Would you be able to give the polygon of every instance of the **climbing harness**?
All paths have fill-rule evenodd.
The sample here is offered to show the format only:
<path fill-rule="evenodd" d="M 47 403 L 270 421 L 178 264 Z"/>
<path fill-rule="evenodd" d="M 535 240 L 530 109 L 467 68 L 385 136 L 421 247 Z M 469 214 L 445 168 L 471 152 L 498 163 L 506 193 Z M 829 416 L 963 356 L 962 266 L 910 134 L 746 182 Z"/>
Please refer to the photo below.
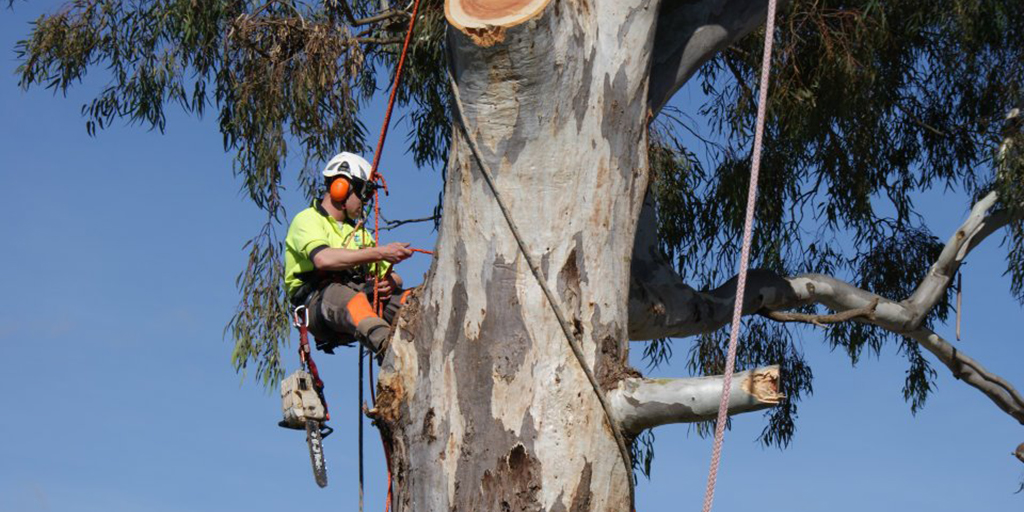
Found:
<path fill-rule="evenodd" d="M 290 375 L 281 382 L 281 390 L 283 420 L 278 424 L 284 428 L 305 429 L 307 436 L 307 440 L 315 481 L 321 487 L 327 487 L 326 465 L 322 442 L 333 430 L 325 424 L 330 418 L 328 407 L 323 392 L 324 385 L 312 356 L 308 340 L 309 313 L 307 306 L 297 306 L 293 312 L 293 324 L 298 328 L 300 335 L 299 355 L 300 361 L 300 369 Z"/>
<path fill-rule="evenodd" d="M 553 293 L 547 285 L 540 268 L 528 250 L 521 234 L 502 198 L 494 182 L 492 174 L 483 159 L 475 141 L 470 135 L 457 85 L 449 72 L 448 76 L 460 128 L 487 184 L 527 264 L 543 292 L 558 322 L 572 352 L 585 374 L 600 404 L 612 433 L 626 469 L 628 477 L 630 505 L 635 512 L 635 490 L 632 474 L 632 464 L 630 454 L 623 435 L 612 413 L 607 399 L 591 369 L 587 363 L 581 348 Z"/>
<path fill-rule="evenodd" d="M 764 126 L 776 9 L 776 0 L 769 0 L 764 45 L 755 136 L 753 148 L 751 173 L 746 208 L 743 239 L 733 315 L 730 331 L 730 339 L 723 382 L 723 389 L 718 411 L 708 479 L 703 505 L 702 512 L 711 512 L 721 454 L 733 373 L 735 369 L 735 362 L 739 335 L 741 327 L 742 307 L 747 277 L 759 172 Z"/>

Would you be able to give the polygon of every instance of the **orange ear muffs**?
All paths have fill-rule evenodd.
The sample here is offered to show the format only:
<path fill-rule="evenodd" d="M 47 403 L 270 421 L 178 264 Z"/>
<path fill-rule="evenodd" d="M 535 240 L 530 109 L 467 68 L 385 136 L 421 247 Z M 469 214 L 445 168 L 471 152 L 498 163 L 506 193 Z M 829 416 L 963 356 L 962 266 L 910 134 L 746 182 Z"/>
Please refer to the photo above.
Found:
<path fill-rule="evenodd" d="M 336 202 L 341 202 L 346 200 L 351 190 L 351 186 L 347 179 L 341 178 L 337 178 L 331 183 L 329 191 L 331 199 Z"/>

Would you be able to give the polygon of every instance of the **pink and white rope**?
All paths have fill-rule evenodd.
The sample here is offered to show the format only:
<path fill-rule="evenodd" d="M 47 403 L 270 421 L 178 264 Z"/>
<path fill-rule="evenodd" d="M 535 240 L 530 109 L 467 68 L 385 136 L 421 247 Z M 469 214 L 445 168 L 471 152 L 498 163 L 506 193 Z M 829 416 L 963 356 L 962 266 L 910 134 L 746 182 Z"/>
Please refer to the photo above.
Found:
<path fill-rule="evenodd" d="M 741 324 L 743 300 L 747 277 L 760 163 L 771 57 L 776 9 L 776 0 L 769 0 L 759 95 L 757 117 L 752 156 L 752 164 L 746 212 L 734 311 L 730 332 L 730 340 L 723 382 L 723 390 L 718 412 L 707 486 L 703 504 L 703 512 L 711 512 L 720 461 L 733 373 Z"/>

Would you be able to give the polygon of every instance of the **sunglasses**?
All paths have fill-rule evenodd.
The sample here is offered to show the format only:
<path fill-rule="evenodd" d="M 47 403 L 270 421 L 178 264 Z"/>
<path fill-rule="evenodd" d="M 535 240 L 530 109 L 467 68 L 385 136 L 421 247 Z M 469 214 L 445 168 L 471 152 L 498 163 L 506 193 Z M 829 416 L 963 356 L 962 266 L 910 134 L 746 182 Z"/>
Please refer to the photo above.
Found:
<path fill-rule="evenodd" d="M 361 201 L 365 203 L 372 199 L 376 190 L 381 187 L 375 183 L 356 178 L 350 178 L 347 179 L 351 184 L 353 188 L 353 192 L 359 197 Z"/>

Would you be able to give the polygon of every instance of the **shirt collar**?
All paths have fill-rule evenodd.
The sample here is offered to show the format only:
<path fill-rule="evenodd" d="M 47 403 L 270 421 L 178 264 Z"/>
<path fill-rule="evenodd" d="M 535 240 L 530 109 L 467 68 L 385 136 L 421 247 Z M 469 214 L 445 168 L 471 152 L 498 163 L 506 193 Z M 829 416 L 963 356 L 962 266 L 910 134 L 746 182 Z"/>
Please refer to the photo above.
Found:
<path fill-rule="evenodd" d="M 316 211 L 325 217 L 332 222 L 342 223 L 350 226 L 354 226 L 356 224 L 346 217 L 345 221 L 336 221 L 325 209 L 322 204 L 322 200 L 314 201 L 314 207 Z"/>

